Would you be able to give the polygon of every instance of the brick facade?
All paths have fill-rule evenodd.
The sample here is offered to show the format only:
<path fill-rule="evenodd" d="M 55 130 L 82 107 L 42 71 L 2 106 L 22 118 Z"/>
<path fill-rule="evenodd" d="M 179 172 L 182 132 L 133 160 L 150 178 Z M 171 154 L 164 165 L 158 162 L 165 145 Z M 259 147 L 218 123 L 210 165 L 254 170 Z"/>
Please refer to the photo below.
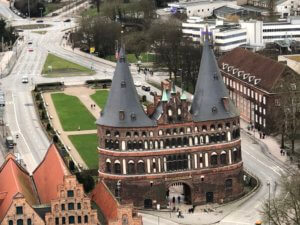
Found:
<path fill-rule="evenodd" d="M 113 194 L 119 198 L 122 203 L 132 202 L 137 207 L 155 207 L 159 204 L 162 208 L 168 205 L 166 197 L 169 187 L 175 183 L 184 183 L 188 190 L 188 203 L 195 205 L 204 204 L 208 202 L 222 202 L 231 200 L 243 194 L 242 173 L 243 167 L 241 153 L 239 117 L 215 121 L 193 122 L 189 109 L 190 103 L 181 98 L 180 93 L 170 93 L 168 102 L 162 101 L 160 96 L 154 96 L 154 104 L 148 107 L 152 115 L 148 117 L 155 115 L 156 108 L 161 107 L 163 112 L 157 120 L 157 126 L 153 127 L 125 128 L 118 128 L 98 125 L 99 147 L 99 176 L 107 185 Z M 166 86 L 164 90 L 171 90 L 167 84 L 161 86 Z"/>

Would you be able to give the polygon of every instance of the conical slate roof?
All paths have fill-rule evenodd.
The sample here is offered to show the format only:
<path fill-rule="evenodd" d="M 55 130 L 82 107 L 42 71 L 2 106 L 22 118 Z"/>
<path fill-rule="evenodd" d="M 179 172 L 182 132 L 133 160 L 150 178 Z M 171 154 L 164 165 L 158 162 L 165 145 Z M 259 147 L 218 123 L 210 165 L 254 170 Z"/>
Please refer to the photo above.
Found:
<path fill-rule="evenodd" d="M 208 37 L 206 37 L 204 43 L 201 62 L 194 96 L 191 108 L 192 117 L 195 122 L 225 119 L 234 117 L 239 115 L 238 112 L 233 103 L 230 99 L 228 91 L 223 81 L 215 56 L 211 47 L 209 43 Z"/>
<path fill-rule="evenodd" d="M 118 59 L 108 99 L 105 107 L 96 123 L 96 124 L 101 125 L 115 127 L 144 127 L 155 126 L 156 122 L 152 120 L 147 116 L 142 107 L 139 101 L 139 99 L 129 68 L 128 64 L 126 61 L 125 52 L 123 48 L 121 48 L 119 54 L 119 59 Z"/>

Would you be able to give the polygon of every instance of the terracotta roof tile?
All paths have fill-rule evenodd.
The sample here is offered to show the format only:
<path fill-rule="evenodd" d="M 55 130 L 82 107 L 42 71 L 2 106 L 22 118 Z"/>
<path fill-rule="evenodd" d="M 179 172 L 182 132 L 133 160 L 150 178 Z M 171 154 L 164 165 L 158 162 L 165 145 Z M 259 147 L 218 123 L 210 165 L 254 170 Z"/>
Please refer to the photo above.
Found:
<path fill-rule="evenodd" d="M 58 185 L 63 184 L 64 175 L 68 175 L 70 174 L 55 145 L 53 143 L 49 148 L 43 160 L 39 165 L 33 172 L 33 177 L 41 203 L 44 204 L 48 204 L 52 200 L 57 198 L 57 189 Z"/>
<path fill-rule="evenodd" d="M 0 222 L 3 219 L 12 202 L 13 197 L 18 193 L 22 193 L 27 201 L 30 205 L 38 204 L 39 203 L 37 195 L 34 188 L 34 185 L 28 172 L 23 168 L 15 161 L 13 157 L 9 157 L 6 161 L 1 168 L 0 173 L 0 191 L 2 199 L 0 203 Z"/>
<path fill-rule="evenodd" d="M 257 86 L 265 90 L 270 92 L 284 71 L 286 66 L 276 61 L 259 54 L 240 48 L 236 48 L 219 58 L 218 62 L 221 70 L 222 68 L 222 63 L 226 63 L 230 66 L 234 66 L 234 68 L 238 68 L 240 71 L 244 71 L 245 73 L 249 73 L 256 78 L 262 80 L 255 86 Z"/>

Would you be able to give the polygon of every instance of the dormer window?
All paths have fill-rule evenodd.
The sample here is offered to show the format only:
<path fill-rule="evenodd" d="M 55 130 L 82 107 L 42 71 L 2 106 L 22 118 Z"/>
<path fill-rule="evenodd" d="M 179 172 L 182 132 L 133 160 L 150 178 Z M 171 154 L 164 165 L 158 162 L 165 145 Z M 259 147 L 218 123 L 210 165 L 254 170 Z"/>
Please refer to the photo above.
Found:
<path fill-rule="evenodd" d="M 217 108 L 218 107 L 214 106 L 212 108 L 212 113 L 217 113 Z"/>
<path fill-rule="evenodd" d="M 122 109 L 120 112 L 119 110 L 119 120 L 125 120 L 125 113 Z"/>
<path fill-rule="evenodd" d="M 121 81 L 121 88 L 125 88 L 126 86 L 126 82 L 125 81 Z"/>
<path fill-rule="evenodd" d="M 233 70 L 233 74 L 236 74 L 238 71 L 238 69 L 236 68 L 234 69 Z"/>
<path fill-rule="evenodd" d="M 226 69 L 228 66 L 228 64 L 224 63 L 223 64 L 223 69 Z"/>
<path fill-rule="evenodd" d="M 238 73 L 238 77 L 242 76 L 244 73 L 244 71 L 239 71 Z"/>
<path fill-rule="evenodd" d="M 249 76 L 249 82 L 252 82 L 255 78 L 255 76 Z"/>
<path fill-rule="evenodd" d="M 254 81 L 254 85 L 256 85 L 262 80 L 260 79 L 255 79 Z"/>
<path fill-rule="evenodd" d="M 136 114 L 135 113 L 131 113 L 131 120 L 134 121 L 136 120 Z"/>
<path fill-rule="evenodd" d="M 243 75 L 243 79 L 247 79 L 250 75 L 250 73 L 247 73 Z"/>

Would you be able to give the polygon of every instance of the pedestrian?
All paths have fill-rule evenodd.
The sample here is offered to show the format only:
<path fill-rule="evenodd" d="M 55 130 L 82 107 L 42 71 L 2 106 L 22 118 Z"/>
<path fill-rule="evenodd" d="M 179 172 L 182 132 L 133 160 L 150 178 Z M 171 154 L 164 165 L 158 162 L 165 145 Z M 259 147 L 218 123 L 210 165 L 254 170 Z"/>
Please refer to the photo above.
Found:
<path fill-rule="evenodd" d="M 175 197 L 173 195 L 172 201 L 174 205 L 175 203 Z"/>
<path fill-rule="evenodd" d="M 263 139 L 265 139 L 265 133 L 263 133 Z"/>
<path fill-rule="evenodd" d="M 93 104 L 91 104 L 91 110 L 93 108 Z"/>
<path fill-rule="evenodd" d="M 281 148 L 280 153 L 282 157 L 283 154 L 283 150 Z"/>
<path fill-rule="evenodd" d="M 179 205 L 180 203 L 181 197 L 179 195 L 177 198 Z"/>
<path fill-rule="evenodd" d="M 180 215 L 179 216 L 179 211 L 176 213 L 177 217 L 178 219 Z"/>
<path fill-rule="evenodd" d="M 262 134 L 263 133 L 259 132 L 260 140 L 262 138 Z"/>
<path fill-rule="evenodd" d="M 96 105 L 94 103 L 94 108 L 96 108 Z"/>

